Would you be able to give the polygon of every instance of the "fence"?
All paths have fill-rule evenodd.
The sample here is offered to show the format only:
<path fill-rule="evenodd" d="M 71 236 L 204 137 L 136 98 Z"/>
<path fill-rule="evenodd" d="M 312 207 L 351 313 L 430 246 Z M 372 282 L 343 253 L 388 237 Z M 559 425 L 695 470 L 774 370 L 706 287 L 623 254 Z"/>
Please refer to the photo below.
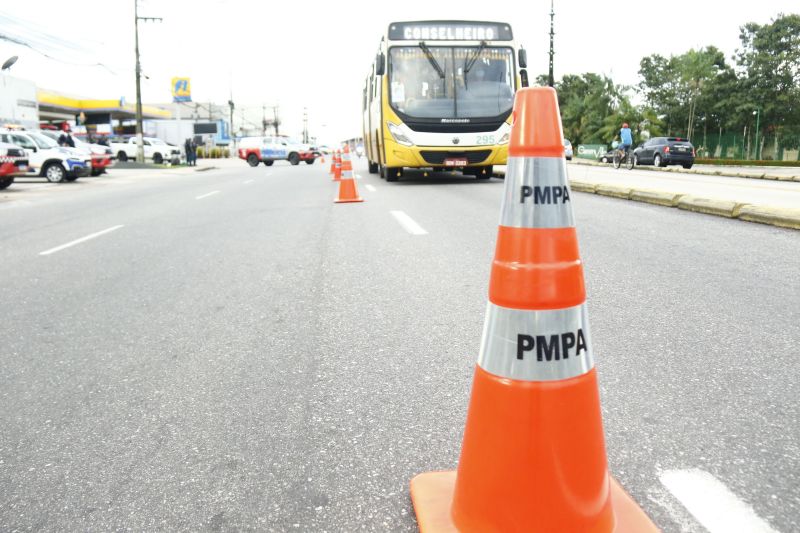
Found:
<path fill-rule="evenodd" d="M 755 132 L 744 130 L 737 133 L 723 131 L 716 133 L 697 132 L 691 141 L 695 147 L 698 157 L 725 159 L 792 161 L 800 161 L 800 147 L 798 141 L 798 134 L 794 132 L 782 135 L 775 132 L 771 132 L 764 134 L 759 133 L 757 140 Z"/>

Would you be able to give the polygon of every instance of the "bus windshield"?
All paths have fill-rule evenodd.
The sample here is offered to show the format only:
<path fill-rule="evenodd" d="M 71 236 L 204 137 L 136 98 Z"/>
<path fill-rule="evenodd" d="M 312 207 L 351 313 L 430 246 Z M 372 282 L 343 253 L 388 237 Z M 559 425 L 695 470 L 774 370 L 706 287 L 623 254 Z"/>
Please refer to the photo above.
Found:
<path fill-rule="evenodd" d="M 475 47 L 425 46 L 407 46 L 390 48 L 389 61 L 390 104 L 397 111 L 414 118 L 471 118 L 494 117 L 509 112 L 513 104 L 514 92 L 514 69 L 512 49 L 505 47 L 488 47 L 483 44 Z"/>

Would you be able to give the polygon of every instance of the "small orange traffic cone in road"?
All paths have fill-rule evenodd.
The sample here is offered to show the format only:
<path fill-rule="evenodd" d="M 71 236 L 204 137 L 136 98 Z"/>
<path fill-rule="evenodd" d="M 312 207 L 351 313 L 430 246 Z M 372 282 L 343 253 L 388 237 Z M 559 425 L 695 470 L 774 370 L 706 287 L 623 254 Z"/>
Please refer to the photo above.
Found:
<path fill-rule="evenodd" d="M 647 533 L 659 530 L 608 473 L 597 381 L 585 300 L 585 289 L 563 152 L 563 136 L 556 94 L 552 88 L 522 89 L 516 94 L 503 205 L 489 287 L 489 299 L 480 353 L 477 361 L 458 471 L 420 474 L 411 481 L 411 494 L 421 532 L 540 532 Z"/>
<path fill-rule="evenodd" d="M 335 200 L 336 203 L 363 202 L 363 198 L 358 195 L 357 189 L 353 173 L 349 149 L 347 145 L 345 145 L 342 164 L 341 165 L 341 178 L 339 182 L 339 189 L 338 196 Z"/>
<path fill-rule="evenodd" d="M 336 153 L 337 152 L 333 151 L 331 157 L 331 161 L 329 173 L 333 176 L 335 171 L 335 165 L 337 157 L 336 158 Z"/>
<path fill-rule="evenodd" d="M 333 181 L 340 181 L 342 178 L 342 170 L 343 172 L 342 163 L 342 156 L 340 151 L 337 151 L 336 162 L 335 160 L 334 166 Z"/>

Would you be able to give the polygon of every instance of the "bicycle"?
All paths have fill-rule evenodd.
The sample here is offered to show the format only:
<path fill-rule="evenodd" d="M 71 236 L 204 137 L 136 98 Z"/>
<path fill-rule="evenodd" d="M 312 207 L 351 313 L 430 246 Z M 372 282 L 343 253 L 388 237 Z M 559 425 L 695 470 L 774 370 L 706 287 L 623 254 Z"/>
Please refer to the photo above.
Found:
<path fill-rule="evenodd" d="M 613 157 L 613 165 L 615 169 L 619 169 L 622 163 L 625 163 L 627 169 L 630 170 L 634 168 L 635 162 L 635 158 L 629 149 L 626 151 L 619 148 L 615 150 Z"/>

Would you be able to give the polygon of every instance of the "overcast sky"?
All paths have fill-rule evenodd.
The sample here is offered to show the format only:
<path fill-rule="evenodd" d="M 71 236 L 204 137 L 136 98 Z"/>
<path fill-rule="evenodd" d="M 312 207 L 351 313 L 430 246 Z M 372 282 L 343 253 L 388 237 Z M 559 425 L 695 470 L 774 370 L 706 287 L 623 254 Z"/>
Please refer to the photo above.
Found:
<path fill-rule="evenodd" d="M 170 79 L 175 76 L 190 76 L 194 101 L 226 103 L 232 91 L 238 123 L 243 108 L 249 121 L 261 120 L 261 106 L 279 104 L 287 133 L 300 134 L 304 107 L 308 108 L 310 133 L 328 142 L 360 134 L 360 91 L 382 34 L 391 20 L 459 19 L 510 22 L 517 41 L 528 49 L 530 78 L 547 71 L 550 2 L 493 2 L 410 0 L 390 5 L 374 1 L 301 2 L 250 0 L 139 0 L 139 15 L 164 17 L 162 23 L 140 23 L 140 45 L 143 73 L 143 100 L 147 103 L 170 101 Z M 698 0 L 618 9 L 619 2 L 590 2 L 579 0 L 555 0 L 555 78 L 570 73 L 598 72 L 610 75 L 616 83 L 636 84 L 639 59 L 652 53 L 679 54 L 691 49 L 715 44 L 730 57 L 739 45 L 739 26 L 747 22 L 767 23 L 779 13 L 800 12 L 798 0 L 766 0 L 738 3 Z M 0 9 L 0 35 L 28 42 L 35 50 L 0 39 L 0 61 L 14 54 L 21 57 L 10 74 L 35 81 L 41 87 L 87 98 L 124 98 L 135 101 L 133 0 L 38 0 L 34 2 L 5 1 Z"/>

